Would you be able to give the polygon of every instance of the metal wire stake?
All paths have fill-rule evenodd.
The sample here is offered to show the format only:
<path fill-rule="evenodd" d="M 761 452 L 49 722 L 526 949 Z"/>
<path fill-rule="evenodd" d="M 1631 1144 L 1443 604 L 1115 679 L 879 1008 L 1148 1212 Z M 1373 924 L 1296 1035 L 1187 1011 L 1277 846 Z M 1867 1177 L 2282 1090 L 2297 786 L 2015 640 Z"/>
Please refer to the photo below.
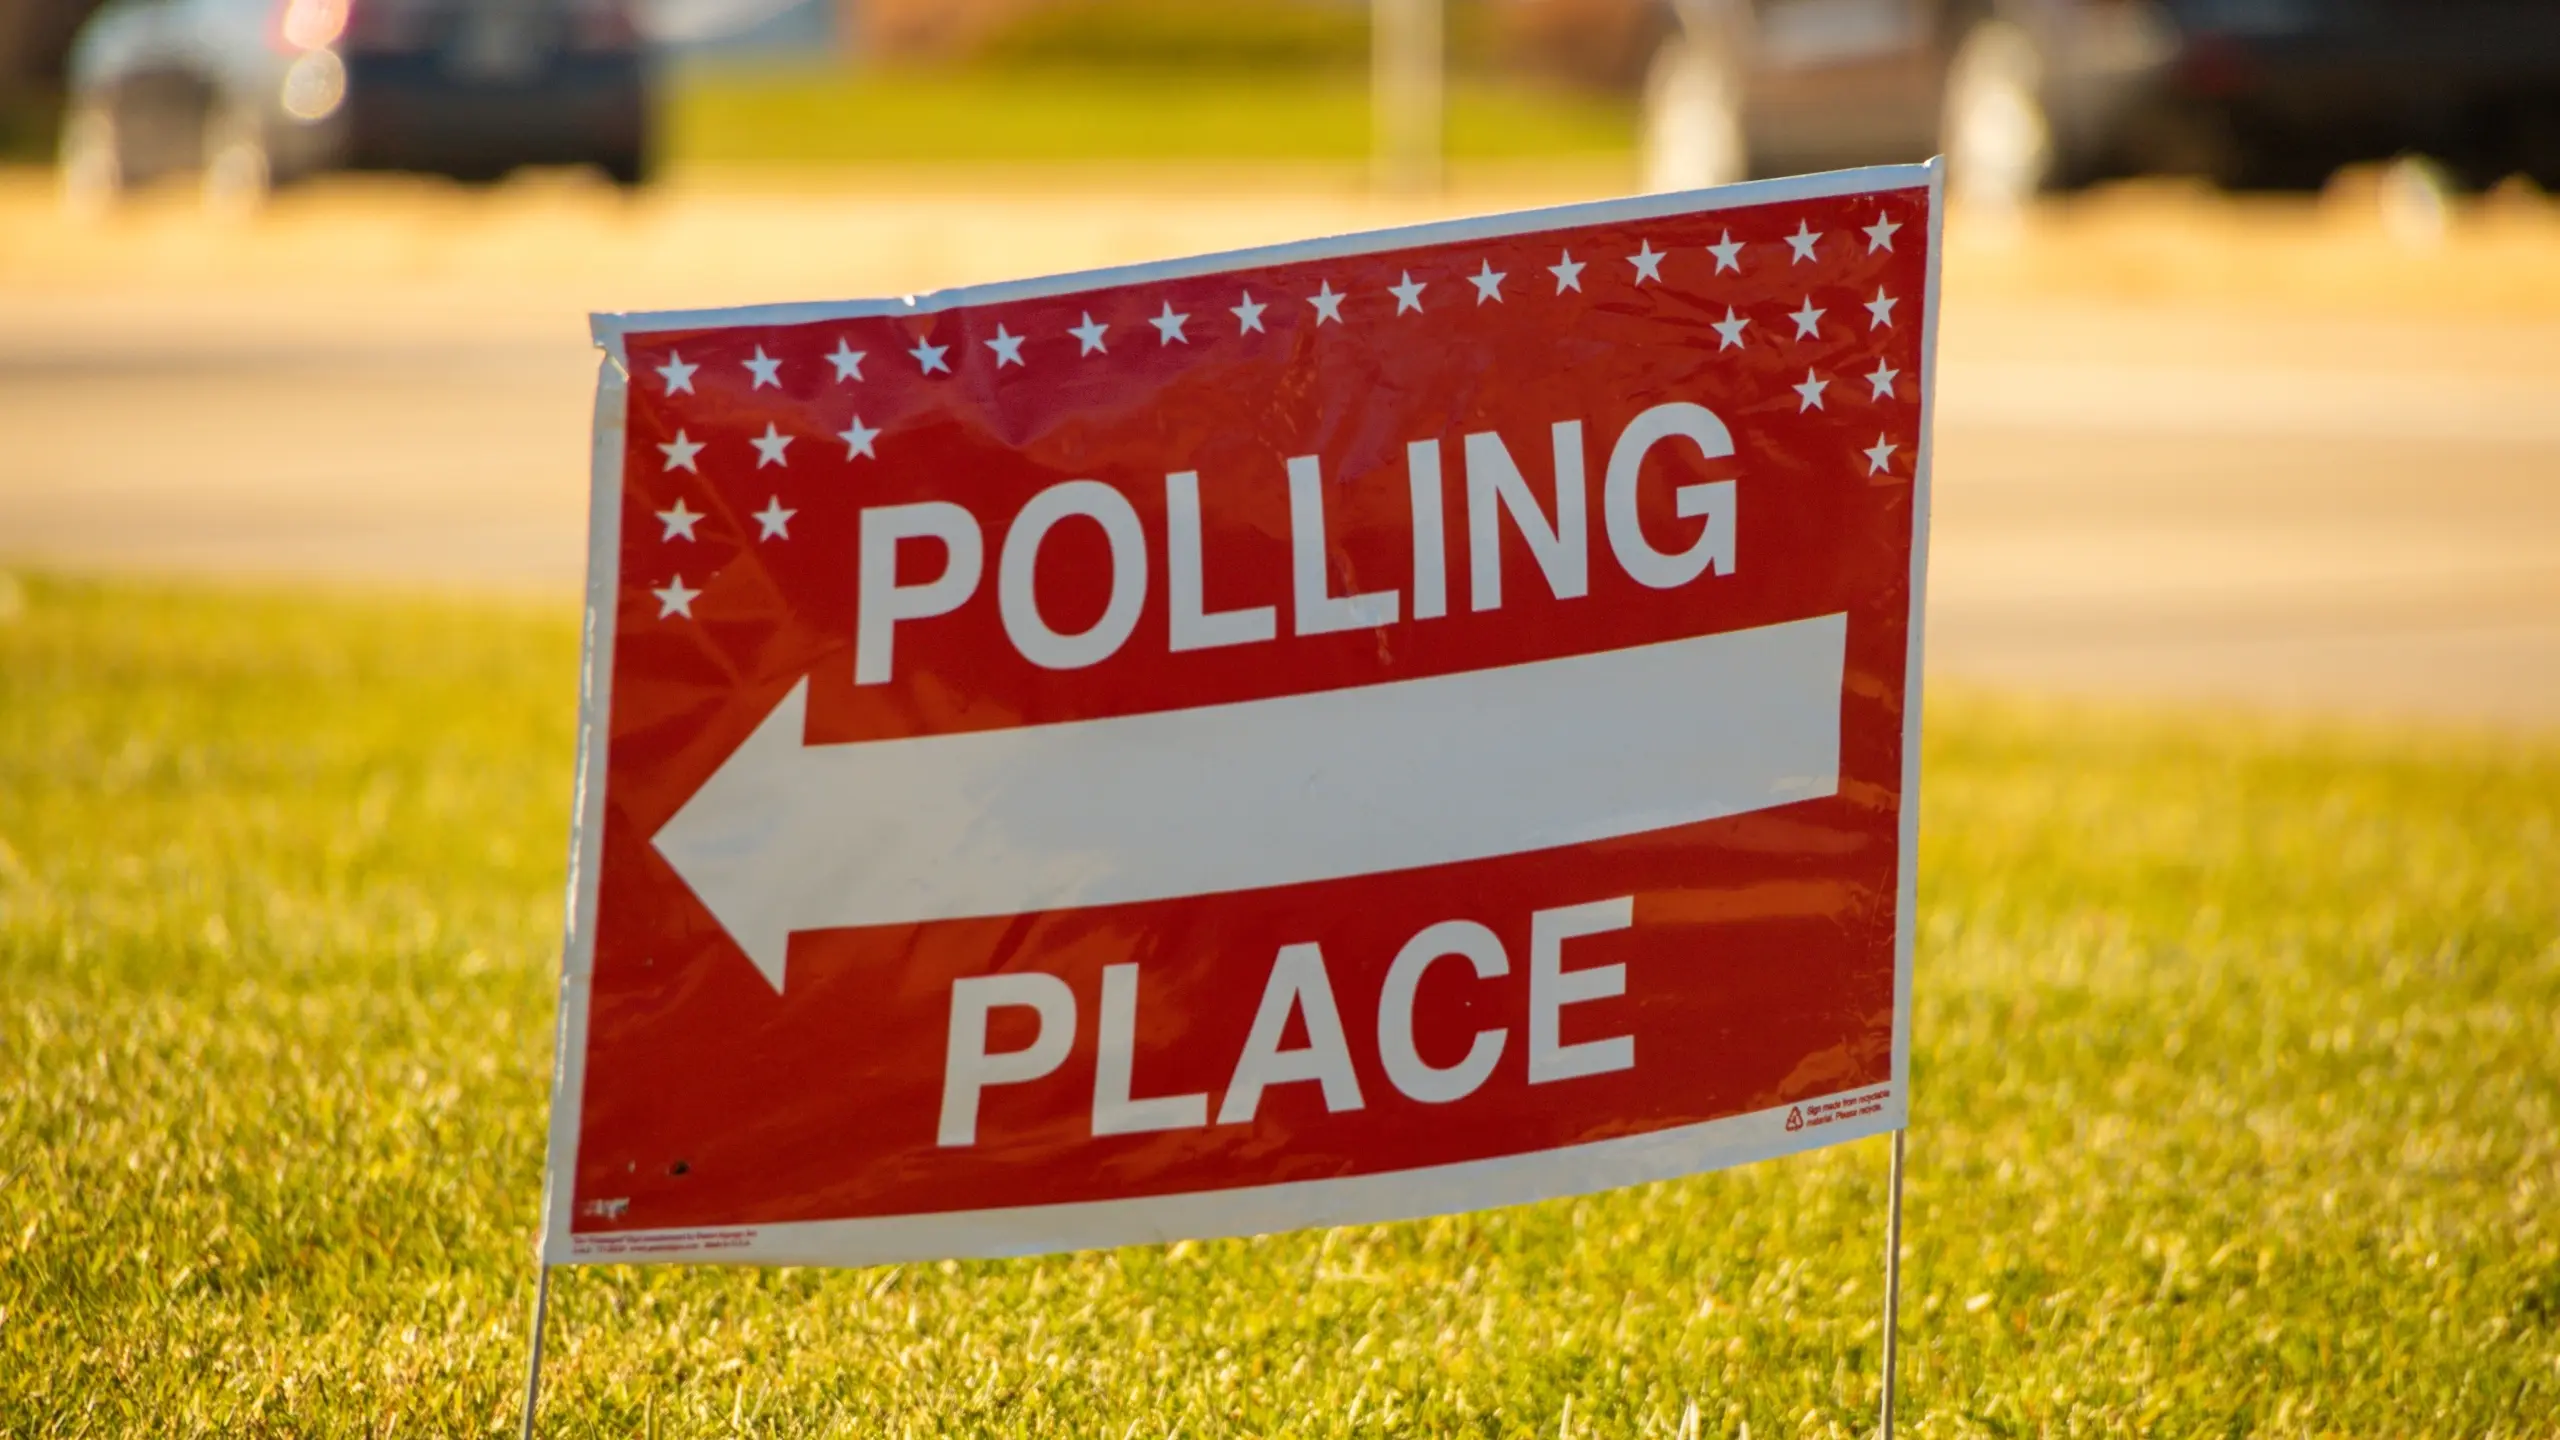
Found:
<path fill-rule="evenodd" d="M 532 1317 L 526 1386 L 521 1433 L 522 1440 L 533 1440 L 539 1398 L 550 1267 L 545 1263 L 537 1261 L 537 1286 Z"/>
<path fill-rule="evenodd" d="M 1895 1425 L 1897 1362 L 1896 1344 L 1899 1294 L 1905 1148 L 1905 1129 L 1893 1131 L 1889 1180 L 1888 1220 L 1885 1263 L 1880 1440 L 1893 1440 Z"/>

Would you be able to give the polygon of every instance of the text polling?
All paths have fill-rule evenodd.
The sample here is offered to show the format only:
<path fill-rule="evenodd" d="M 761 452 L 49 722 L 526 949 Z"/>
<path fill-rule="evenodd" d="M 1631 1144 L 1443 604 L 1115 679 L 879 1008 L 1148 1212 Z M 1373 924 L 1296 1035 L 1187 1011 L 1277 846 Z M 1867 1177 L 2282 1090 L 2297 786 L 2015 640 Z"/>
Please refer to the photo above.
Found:
<path fill-rule="evenodd" d="M 1128 492 L 1096 479 L 1069 479 L 1039 490 L 1008 520 L 998 552 L 996 602 L 1005 638 L 1024 660 L 1050 670 L 1080 669 L 1108 658 L 1131 640 L 1149 606 L 1152 573 L 1163 575 L 1163 645 L 1176 652 L 1272 642 L 1284 632 L 1307 636 L 1442 618 L 1450 610 L 1450 514 L 1441 441 L 1432 437 L 1404 446 L 1411 564 L 1409 588 L 1333 593 L 1323 461 L 1316 455 L 1292 455 L 1272 468 L 1286 473 L 1287 595 L 1280 601 L 1209 608 L 1207 575 L 1226 570 L 1204 547 L 1200 474 L 1192 469 L 1168 472 L 1151 527 Z M 1552 424 L 1551 469 L 1543 487 L 1529 478 L 1498 430 L 1465 435 L 1461 504 L 1466 606 L 1477 613 L 1503 606 L 1505 526 L 1527 551 L 1549 596 L 1566 601 L 1588 595 L 1592 532 L 1583 422 L 1569 419 Z M 1675 437 L 1689 442 L 1698 461 L 1732 456 L 1732 433 L 1712 409 L 1675 400 L 1644 408 L 1621 430 L 1608 450 L 1599 506 L 1608 555 L 1630 580 L 1653 589 L 1674 589 L 1709 572 L 1729 575 L 1735 568 L 1737 484 L 1731 479 L 1670 484 L 1668 506 L 1694 533 L 1665 550 L 1648 533 L 1638 504 L 1645 459 L 1658 444 Z M 861 511 L 855 683 L 880 684 L 892 678 L 898 625 L 951 613 L 980 594 L 989 546 L 978 516 L 951 500 L 868 507 Z M 1099 614 L 1080 630 L 1061 630 L 1044 610 L 1036 585 L 1044 545 L 1058 526 L 1080 519 L 1103 536 L 1104 600 Z M 939 543 L 941 564 L 928 580 L 901 580 L 901 547 L 920 541 Z"/>

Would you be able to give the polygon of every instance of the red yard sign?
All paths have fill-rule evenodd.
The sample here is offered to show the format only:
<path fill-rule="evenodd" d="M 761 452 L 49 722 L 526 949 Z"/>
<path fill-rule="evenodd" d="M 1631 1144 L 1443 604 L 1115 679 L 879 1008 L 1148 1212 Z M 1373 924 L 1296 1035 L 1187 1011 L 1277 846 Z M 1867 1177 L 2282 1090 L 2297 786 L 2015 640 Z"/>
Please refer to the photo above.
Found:
<path fill-rule="evenodd" d="M 549 1260 L 703 1259 L 835 1264 L 1015 1253 L 1417 1215 L 1596 1189 L 1775 1155 L 1897 1128 L 1905 1110 L 1918 647 L 1937 208 L 1935 171 L 1913 166 L 1476 220 L 898 301 L 602 318 L 586 714 L 545 1240 Z"/>

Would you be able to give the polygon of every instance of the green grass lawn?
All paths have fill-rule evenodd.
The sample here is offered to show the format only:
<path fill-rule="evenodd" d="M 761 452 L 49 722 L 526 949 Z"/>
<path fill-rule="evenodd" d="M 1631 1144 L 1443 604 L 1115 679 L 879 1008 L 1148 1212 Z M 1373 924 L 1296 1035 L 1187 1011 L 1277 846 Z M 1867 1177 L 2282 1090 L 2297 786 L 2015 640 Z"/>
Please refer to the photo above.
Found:
<path fill-rule="evenodd" d="M 668 93 L 666 155 L 679 166 L 750 163 L 1157 161 L 1362 161 L 1370 149 L 1367 81 L 1360 74 L 1179 72 L 1026 69 L 860 73 L 830 70 L 706 71 L 680 75 Z M 1634 108 L 1611 99 L 1520 84 L 1461 80 L 1451 87 L 1446 122 L 1448 152 L 1456 160 L 1535 159 L 1626 153 L 1634 146 Z"/>
<path fill-rule="evenodd" d="M 563 612 L 34 579 L 0 592 L 0 1435 L 443 1435 L 511 1427 L 531 1279 L 574 700 L 575 619 Z M 1937 708 L 1927 753 L 1904 1395 L 1914 1435 L 2545 1436 L 2560 1434 L 2560 747 L 2381 738 L 1967 702 Z M 1874 1398 L 1884 1153 L 1867 1145 L 1594 1198 L 1418 1223 L 1049 1259 L 850 1272 L 597 1269 L 565 1272 L 556 1290 L 547 1435 L 1669 1436 L 1694 1402 L 1703 1435 L 1861 1435 Z"/>

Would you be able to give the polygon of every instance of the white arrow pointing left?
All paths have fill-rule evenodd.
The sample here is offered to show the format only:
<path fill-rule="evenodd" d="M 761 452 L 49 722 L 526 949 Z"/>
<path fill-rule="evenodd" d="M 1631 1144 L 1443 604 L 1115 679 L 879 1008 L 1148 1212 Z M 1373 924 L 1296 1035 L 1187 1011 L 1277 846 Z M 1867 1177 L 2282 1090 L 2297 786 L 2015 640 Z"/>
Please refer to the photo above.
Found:
<path fill-rule="evenodd" d="M 1010 914 L 1228 892 L 1493 857 L 1654 830 L 1836 793 L 1846 616 L 1836 614 L 1742 631 L 1474 672 L 1177 711 L 913 739 L 806 745 L 807 680 L 797 685 L 653 839 L 661 853 L 778 991 L 792 932 Z"/>

